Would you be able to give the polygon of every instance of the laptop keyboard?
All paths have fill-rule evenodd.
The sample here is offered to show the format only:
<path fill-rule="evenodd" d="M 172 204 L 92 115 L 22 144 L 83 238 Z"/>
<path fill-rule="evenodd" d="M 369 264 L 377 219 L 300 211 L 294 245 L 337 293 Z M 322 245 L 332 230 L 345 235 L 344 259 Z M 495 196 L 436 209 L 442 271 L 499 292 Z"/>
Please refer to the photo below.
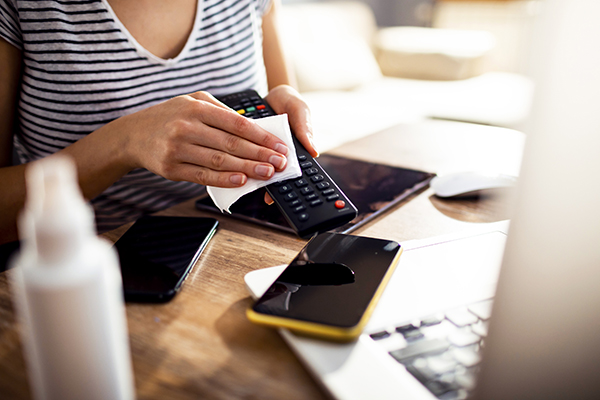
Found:
<path fill-rule="evenodd" d="M 435 396 L 439 399 L 445 400 L 466 399 L 475 386 L 475 379 L 481 358 L 480 351 L 484 345 L 493 300 L 489 299 L 451 310 L 416 321 L 399 325 L 393 330 L 388 330 L 372 333 L 370 337 L 382 345 L 396 361 L 400 363 Z"/>

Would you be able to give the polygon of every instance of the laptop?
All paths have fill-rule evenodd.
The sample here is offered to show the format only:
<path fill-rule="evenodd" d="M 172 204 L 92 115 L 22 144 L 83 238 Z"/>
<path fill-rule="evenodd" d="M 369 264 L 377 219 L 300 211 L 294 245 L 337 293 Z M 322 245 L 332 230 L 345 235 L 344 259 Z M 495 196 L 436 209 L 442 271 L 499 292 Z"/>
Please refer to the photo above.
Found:
<path fill-rule="evenodd" d="M 340 344 L 301 337 L 282 329 L 282 336 L 316 379 L 332 397 L 342 399 L 551 399 L 600 399 L 600 169 L 600 45 L 599 2 L 592 0 L 545 0 L 534 40 L 534 73 L 538 86 L 511 221 L 479 226 L 476 230 L 430 239 L 402 243 L 404 251 L 399 264 L 364 332 L 356 342 Z M 280 273 L 283 267 L 275 267 L 248 273 L 246 283 L 254 297 L 260 295 Z"/>

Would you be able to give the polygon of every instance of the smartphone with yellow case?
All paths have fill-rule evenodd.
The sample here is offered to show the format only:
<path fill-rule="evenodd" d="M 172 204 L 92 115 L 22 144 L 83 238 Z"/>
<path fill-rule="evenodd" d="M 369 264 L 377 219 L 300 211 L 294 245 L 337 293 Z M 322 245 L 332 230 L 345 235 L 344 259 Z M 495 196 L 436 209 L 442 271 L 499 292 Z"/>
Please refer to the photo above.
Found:
<path fill-rule="evenodd" d="M 313 237 L 256 303 L 247 310 L 247 316 L 252 322 L 275 327 L 284 327 L 298 333 L 338 341 L 351 341 L 360 335 L 384 289 L 391 277 L 403 250 L 397 242 L 373 238 L 328 232 Z"/>

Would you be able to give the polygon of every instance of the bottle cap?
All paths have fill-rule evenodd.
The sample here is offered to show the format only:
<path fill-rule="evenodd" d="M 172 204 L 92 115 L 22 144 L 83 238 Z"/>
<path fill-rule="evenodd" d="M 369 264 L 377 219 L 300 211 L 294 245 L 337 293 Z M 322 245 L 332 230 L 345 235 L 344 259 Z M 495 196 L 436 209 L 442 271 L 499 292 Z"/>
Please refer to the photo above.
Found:
<path fill-rule="evenodd" d="M 55 265 L 67 260 L 70 255 L 82 248 L 85 240 L 94 236 L 94 227 L 93 212 L 90 206 L 86 204 L 79 188 L 76 173 L 76 168 L 72 160 L 65 156 L 54 155 L 32 163 L 26 171 L 26 183 L 27 193 L 25 206 L 19 225 L 21 232 L 21 239 L 25 240 L 37 254 L 39 264 L 50 265 Z"/>

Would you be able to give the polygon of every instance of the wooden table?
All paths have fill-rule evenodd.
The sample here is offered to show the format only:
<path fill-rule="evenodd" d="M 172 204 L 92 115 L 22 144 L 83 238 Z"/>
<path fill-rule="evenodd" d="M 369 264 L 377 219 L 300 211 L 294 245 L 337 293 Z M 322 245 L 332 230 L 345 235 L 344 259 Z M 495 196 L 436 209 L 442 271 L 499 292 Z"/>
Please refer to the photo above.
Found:
<path fill-rule="evenodd" d="M 219 216 L 220 228 L 192 272 L 183 289 L 171 302 L 161 305 L 128 304 L 127 311 L 137 396 L 141 399 L 319 399 L 326 396 L 274 330 L 250 324 L 244 315 L 251 302 L 242 277 L 254 269 L 288 263 L 306 242 L 292 235 Z M 508 129 L 440 121 L 430 121 L 418 125 L 398 126 L 340 147 L 330 153 L 438 173 L 465 170 L 486 170 L 515 174 L 519 167 L 524 135 Z M 465 200 L 443 200 L 435 197 L 430 188 L 421 192 L 355 233 L 360 235 L 403 241 L 458 231 L 476 223 L 492 222 L 507 218 L 506 201 L 488 198 Z M 30 397 L 22 352 L 8 287 L 10 271 L 0 274 L 0 399 L 21 399 Z M 193 201 L 189 201 L 162 213 L 168 215 L 215 216 L 195 210 Z M 114 241 L 126 230 L 127 226 L 106 235 Z"/>

